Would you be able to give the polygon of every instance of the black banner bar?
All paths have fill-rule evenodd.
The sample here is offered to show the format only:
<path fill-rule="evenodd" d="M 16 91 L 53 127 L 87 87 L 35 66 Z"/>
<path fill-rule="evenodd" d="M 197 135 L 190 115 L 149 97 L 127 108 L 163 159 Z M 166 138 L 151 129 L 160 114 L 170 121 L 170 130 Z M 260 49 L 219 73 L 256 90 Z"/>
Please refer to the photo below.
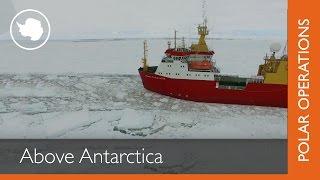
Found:
<path fill-rule="evenodd" d="M 133 174 L 143 173 L 154 174 L 187 174 L 191 173 L 196 174 L 226 173 L 230 174 L 235 173 L 245 173 L 282 174 L 287 173 L 287 140 L 189 140 L 153 140 L 148 140 L 0 140 L 0 173 L 37 173 L 44 174 L 48 173 L 89 174 L 106 174 L 110 173 Z"/>

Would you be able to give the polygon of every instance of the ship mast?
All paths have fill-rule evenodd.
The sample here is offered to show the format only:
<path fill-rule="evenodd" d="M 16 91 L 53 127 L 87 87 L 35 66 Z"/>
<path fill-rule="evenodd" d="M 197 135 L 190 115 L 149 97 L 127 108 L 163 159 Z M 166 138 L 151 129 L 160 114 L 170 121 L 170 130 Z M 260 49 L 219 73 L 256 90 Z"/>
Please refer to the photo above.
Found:
<path fill-rule="evenodd" d="M 185 48 L 186 47 L 185 43 L 185 39 L 186 38 L 182 37 L 182 47 Z"/>
<path fill-rule="evenodd" d="M 177 41 L 176 43 L 177 37 L 177 30 L 175 30 L 174 33 L 174 49 L 176 49 L 177 45 Z"/>
<path fill-rule="evenodd" d="M 206 0 L 203 0 L 202 7 L 203 12 L 202 16 L 203 20 L 203 24 L 198 26 L 198 33 L 200 36 L 198 44 L 200 46 L 198 47 L 200 51 L 204 51 L 207 52 L 208 50 L 207 44 L 206 43 L 205 38 L 209 33 L 207 26 L 207 20 L 206 9 L 207 5 L 206 4 Z"/>
<path fill-rule="evenodd" d="M 142 59 L 143 65 L 143 71 L 146 72 L 148 71 L 147 58 L 147 50 L 148 52 L 147 47 L 147 42 L 145 39 L 144 44 L 144 55 Z"/>
<path fill-rule="evenodd" d="M 191 47 L 191 48 L 193 51 L 202 52 L 208 52 L 209 50 L 206 43 L 206 37 L 209 33 L 209 31 L 207 25 L 206 5 L 206 1 L 204 0 L 203 1 L 202 7 L 203 11 L 202 17 L 203 19 L 203 23 L 198 25 L 198 35 L 200 36 L 198 42 L 198 44 L 193 44 Z"/>

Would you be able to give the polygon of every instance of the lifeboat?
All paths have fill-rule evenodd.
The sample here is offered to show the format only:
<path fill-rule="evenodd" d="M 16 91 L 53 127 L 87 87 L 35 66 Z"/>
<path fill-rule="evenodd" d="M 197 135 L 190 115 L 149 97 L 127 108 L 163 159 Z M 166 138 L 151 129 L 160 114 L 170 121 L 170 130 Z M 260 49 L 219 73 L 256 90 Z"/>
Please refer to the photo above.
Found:
<path fill-rule="evenodd" d="M 208 60 L 204 60 L 202 61 L 189 61 L 188 64 L 188 68 L 191 70 L 212 70 L 214 66 L 213 62 Z"/>

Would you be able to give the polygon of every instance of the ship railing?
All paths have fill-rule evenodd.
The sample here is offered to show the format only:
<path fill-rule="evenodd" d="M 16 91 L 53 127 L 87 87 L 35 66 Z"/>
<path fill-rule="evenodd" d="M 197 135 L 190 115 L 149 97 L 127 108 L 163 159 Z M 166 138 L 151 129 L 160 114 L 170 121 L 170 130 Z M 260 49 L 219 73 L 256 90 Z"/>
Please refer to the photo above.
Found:
<path fill-rule="evenodd" d="M 168 63 L 172 63 L 173 62 L 173 58 L 171 58 L 164 56 L 161 61 L 161 62 Z"/>
<path fill-rule="evenodd" d="M 230 75 L 216 74 L 214 77 L 214 79 L 221 82 L 225 82 L 225 85 L 229 83 L 233 84 L 237 84 L 237 86 L 245 86 L 250 83 L 263 83 L 264 81 L 264 77 L 262 76 L 255 76 L 247 77 L 236 75 Z"/>
<path fill-rule="evenodd" d="M 222 89 L 237 90 L 244 90 L 245 88 L 245 86 L 230 86 L 220 85 L 216 88 Z"/>
<path fill-rule="evenodd" d="M 264 77 L 262 76 L 254 76 L 247 79 L 247 84 L 250 83 L 263 83 L 264 81 Z"/>

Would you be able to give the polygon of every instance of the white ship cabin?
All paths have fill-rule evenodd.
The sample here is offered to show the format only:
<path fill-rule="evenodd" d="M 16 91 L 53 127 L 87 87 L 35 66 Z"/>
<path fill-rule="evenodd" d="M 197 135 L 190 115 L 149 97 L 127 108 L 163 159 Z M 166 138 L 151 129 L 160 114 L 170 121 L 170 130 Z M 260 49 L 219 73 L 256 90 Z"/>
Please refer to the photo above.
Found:
<path fill-rule="evenodd" d="M 189 70 L 188 65 L 188 61 L 186 60 L 175 60 L 171 57 L 164 57 L 158 67 L 155 73 L 157 75 L 169 78 L 176 79 L 200 80 L 217 81 L 224 81 L 237 82 L 239 83 L 240 81 L 244 83 L 243 87 L 237 86 L 225 86 L 221 84 L 221 87 L 220 86 L 218 82 L 217 87 L 221 88 L 233 89 L 242 89 L 249 83 L 263 83 L 264 79 L 262 76 L 258 76 L 244 77 L 228 75 L 221 74 L 217 72 L 214 72 L 214 70 L 208 71 L 199 71 Z"/>
<path fill-rule="evenodd" d="M 192 71 L 188 69 L 188 61 L 190 57 L 185 56 L 187 57 L 164 57 L 158 67 L 155 73 L 156 74 L 160 76 L 162 76 L 175 79 L 183 79 L 202 80 L 215 80 L 214 74 L 218 74 L 212 71 Z"/>

